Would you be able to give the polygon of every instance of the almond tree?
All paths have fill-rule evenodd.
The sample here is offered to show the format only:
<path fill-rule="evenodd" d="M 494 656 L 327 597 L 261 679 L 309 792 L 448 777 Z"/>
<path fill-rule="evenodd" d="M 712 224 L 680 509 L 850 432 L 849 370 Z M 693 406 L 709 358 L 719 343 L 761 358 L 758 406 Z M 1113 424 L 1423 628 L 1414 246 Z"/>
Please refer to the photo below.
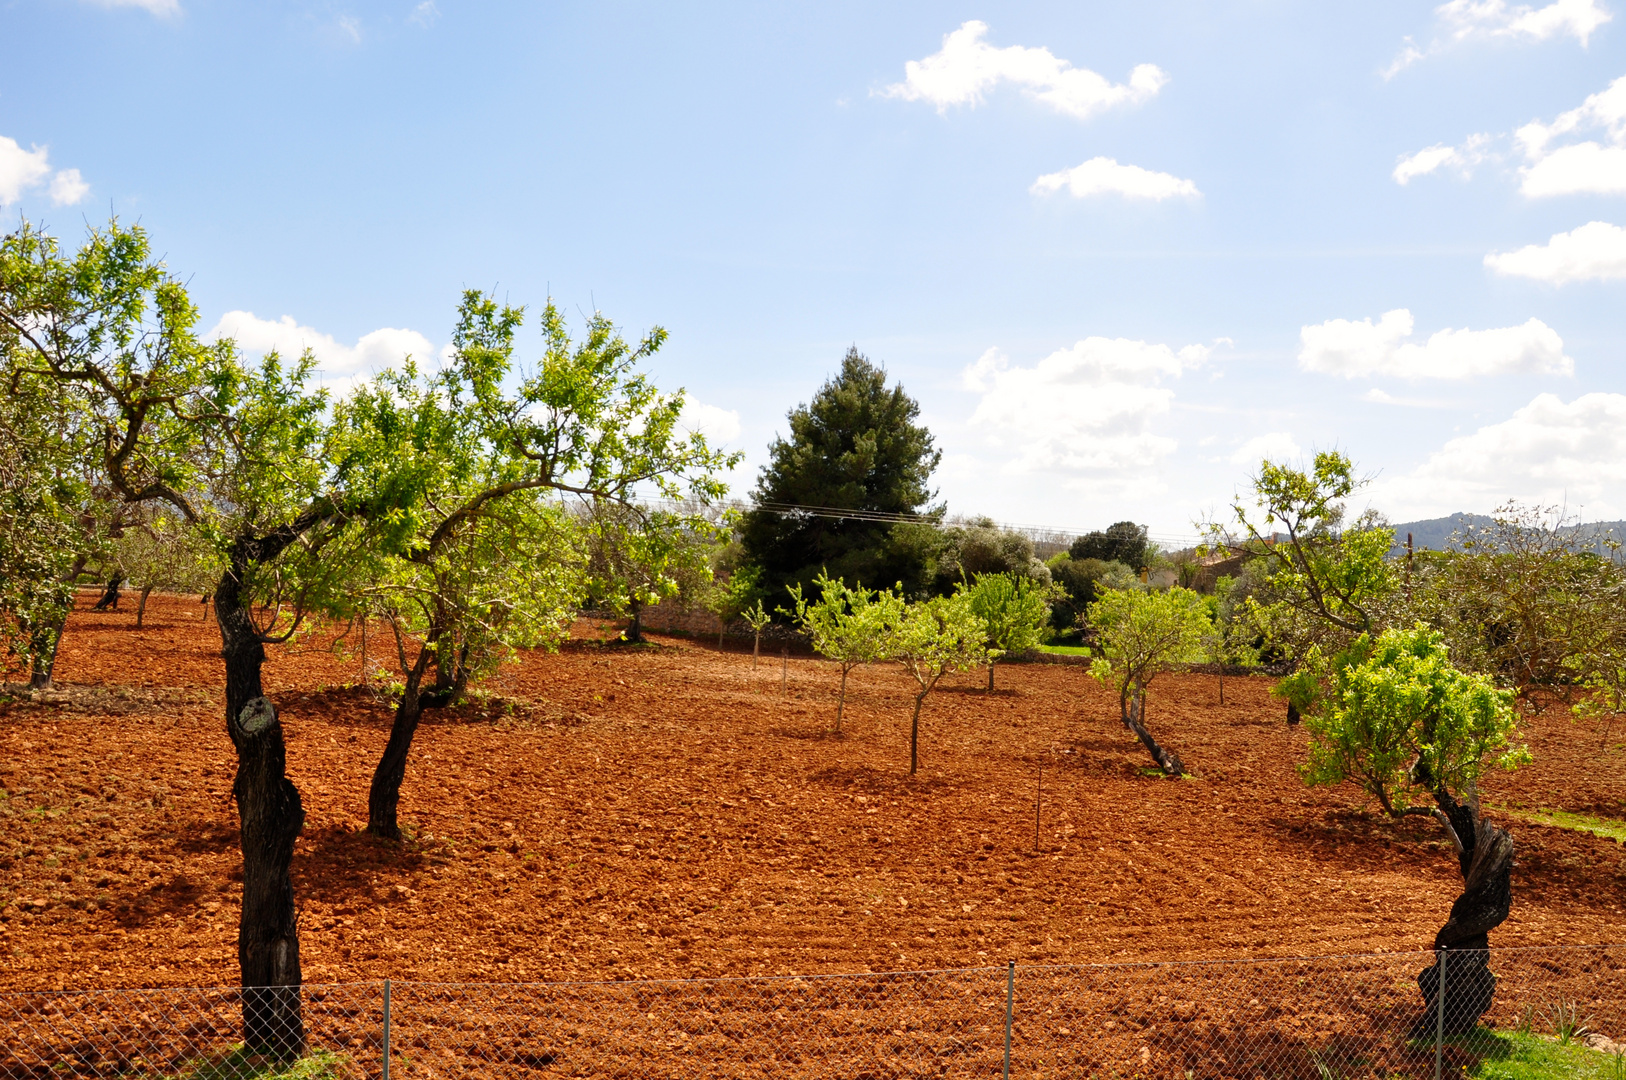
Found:
<path fill-rule="evenodd" d="M 889 638 L 887 652 L 903 666 L 917 684 L 910 733 L 910 775 L 917 773 L 919 720 L 923 702 L 945 675 L 989 663 L 997 654 L 987 646 L 987 627 L 963 596 L 934 598 L 907 606 Z"/>
<path fill-rule="evenodd" d="M 1133 732 L 1168 778 L 1178 778 L 1185 772 L 1181 758 L 1161 747 L 1145 725 L 1145 701 L 1147 689 L 1156 676 L 1176 666 L 1202 661 L 1213 627 L 1204 598 L 1191 590 L 1175 587 L 1163 592 L 1146 589 L 1109 590 L 1095 602 L 1085 620 L 1094 631 L 1100 656 L 1093 662 L 1089 673 L 1104 685 L 1115 682 L 1119 693 L 1122 724 Z"/>
<path fill-rule="evenodd" d="M 903 598 L 890 590 L 875 591 L 847 586 L 842 578 L 831 579 L 822 572 L 813 581 L 820 591 L 816 601 L 805 598 L 800 585 L 789 586 L 794 608 L 787 612 L 809 636 L 816 652 L 836 662 L 842 671 L 835 731 L 841 735 L 846 686 L 849 674 L 855 667 L 892 658 L 889 650 L 904 610 Z"/>
<path fill-rule="evenodd" d="M 462 296 L 450 365 L 433 376 L 411 368 L 381 376 L 335 410 L 333 453 L 351 484 L 395 501 L 387 513 L 358 513 L 359 546 L 394 568 L 376 575 L 400 601 L 391 609 L 423 639 L 410 667 L 401 651 L 406 683 L 369 795 L 369 832 L 398 837 L 397 807 L 410 748 L 422 714 L 421 682 L 431 661 L 437 668 L 436 692 L 451 696 L 467 682 L 470 662 L 499 648 L 556 641 L 565 597 L 580 596 L 583 553 L 563 536 L 571 523 L 541 496 L 577 498 L 587 509 L 574 515 L 578 529 L 633 559 L 605 558 L 584 570 L 602 589 L 643 603 L 658 592 L 685 534 L 712 527 L 696 514 L 648 514 L 638 504 L 639 491 L 711 501 L 725 492 L 717 474 L 738 461 L 678 427 L 684 394 L 663 394 L 637 367 L 655 353 L 667 336 L 659 327 L 631 346 L 608 318 L 595 313 L 581 342 L 572 342 L 562 316 L 550 300 L 541 313 L 545 352 L 516 384 L 515 337 L 525 313 L 471 289 Z M 650 571 L 639 583 L 620 575 Z"/>
<path fill-rule="evenodd" d="M 1030 577 L 1012 573 L 985 573 L 977 576 L 971 586 L 960 585 L 958 591 L 964 595 L 972 610 L 987 625 L 990 654 L 987 689 L 994 689 L 994 668 L 999 656 L 1030 652 L 1047 639 L 1046 629 L 1050 616 L 1050 597 L 1056 590 Z"/>

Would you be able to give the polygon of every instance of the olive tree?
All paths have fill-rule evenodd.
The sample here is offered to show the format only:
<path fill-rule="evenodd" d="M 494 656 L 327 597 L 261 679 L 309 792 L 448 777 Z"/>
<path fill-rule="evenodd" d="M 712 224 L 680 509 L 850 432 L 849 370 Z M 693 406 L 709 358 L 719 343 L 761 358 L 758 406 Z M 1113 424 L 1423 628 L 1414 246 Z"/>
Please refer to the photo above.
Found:
<path fill-rule="evenodd" d="M 933 598 L 905 606 L 889 637 L 886 652 L 904 667 L 917 684 L 910 730 L 910 775 L 917 773 L 919 721 L 923 703 L 945 675 L 989 663 L 996 655 L 987 645 L 987 627 L 963 596 Z"/>
<path fill-rule="evenodd" d="M 1110 590 L 1099 598 L 1086 616 L 1100 654 L 1093 662 L 1089 673 L 1104 685 L 1115 684 L 1118 690 L 1122 724 L 1133 732 L 1166 776 L 1176 779 L 1185 773 L 1181 758 L 1160 746 L 1145 724 L 1145 701 L 1147 689 L 1156 676 L 1176 666 L 1202 661 L 1214 627 L 1204 598 L 1191 590 L 1176 587 L 1165 590 Z"/>
<path fill-rule="evenodd" d="M 806 598 L 799 584 L 788 587 L 794 606 L 787 612 L 809 637 L 816 652 L 836 662 L 842 672 L 835 731 L 841 735 L 846 686 L 850 672 L 859 666 L 889 659 L 894 636 L 905 609 L 904 598 L 889 589 L 876 591 L 847 586 L 842 578 L 832 579 L 822 572 L 812 582 L 820 590 L 816 599 Z"/>

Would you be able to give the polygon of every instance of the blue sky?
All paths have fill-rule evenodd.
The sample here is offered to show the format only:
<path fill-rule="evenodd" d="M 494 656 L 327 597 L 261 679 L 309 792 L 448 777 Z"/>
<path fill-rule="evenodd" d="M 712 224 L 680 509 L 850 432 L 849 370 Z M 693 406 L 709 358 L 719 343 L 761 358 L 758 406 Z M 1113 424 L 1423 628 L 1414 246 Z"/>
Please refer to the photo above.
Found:
<path fill-rule="evenodd" d="M 749 456 L 735 486 L 746 492 L 771 438 L 855 343 L 916 395 L 945 455 L 937 483 L 952 512 L 1072 528 L 1134 518 L 1173 538 L 1225 504 L 1259 459 L 1338 446 L 1375 477 L 1368 498 L 1395 519 L 1490 509 L 1507 498 L 1560 503 L 1588 518 L 1626 516 L 1626 336 L 1626 80 L 1626 7 L 1618 0 L 1333 4 L 1287 2 L 811 5 L 525 4 L 0 0 L 0 37 L 17 44 L 0 70 L 0 207 L 74 236 L 112 211 L 145 224 L 213 327 L 252 348 L 314 346 L 335 383 L 444 346 L 460 289 L 475 285 L 533 307 L 551 293 L 570 311 L 598 308 L 634 332 L 659 322 L 672 336 L 652 366 L 660 385 L 689 389 L 695 422 Z"/>

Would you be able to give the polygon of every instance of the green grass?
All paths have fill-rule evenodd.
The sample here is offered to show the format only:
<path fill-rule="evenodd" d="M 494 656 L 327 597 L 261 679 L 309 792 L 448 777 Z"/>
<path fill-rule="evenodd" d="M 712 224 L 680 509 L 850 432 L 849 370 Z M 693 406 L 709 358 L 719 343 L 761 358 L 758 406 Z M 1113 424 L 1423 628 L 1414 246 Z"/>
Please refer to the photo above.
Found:
<path fill-rule="evenodd" d="M 357 1074 L 348 1057 L 328 1051 L 318 1050 L 292 1063 L 281 1065 L 270 1063 L 262 1057 L 249 1054 L 239 1046 L 231 1051 L 186 1063 L 175 1072 L 164 1074 L 182 1080 L 343 1080 Z"/>
<path fill-rule="evenodd" d="M 1504 1033 L 1482 1031 L 1456 1044 L 1481 1056 L 1480 1062 L 1466 1073 L 1474 1080 L 1616 1080 L 1626 1080 L 1626 1059 L 1593 1050 L 1578 1042 L 1564 1044 L 1553 1038 L 1518 1032 Z"/>
<path fill-rule="evenodd" d="M 1520 810 L 1502 807 L 1498 808 L 1512 817 L 1537 824 L 1585 832 L 1621 843 L 1626 843 L 1626 822 L 1572 813 L 1566 811 L 1545 809 L 1531 810 Z"/>
<path fill-rule="evenodd" d="M 1042 653 L 1057 655 L 1078 656 L 1092 656 L 1092 650 L 1084 646 L 1040 645 L 1037 650 Z"/>

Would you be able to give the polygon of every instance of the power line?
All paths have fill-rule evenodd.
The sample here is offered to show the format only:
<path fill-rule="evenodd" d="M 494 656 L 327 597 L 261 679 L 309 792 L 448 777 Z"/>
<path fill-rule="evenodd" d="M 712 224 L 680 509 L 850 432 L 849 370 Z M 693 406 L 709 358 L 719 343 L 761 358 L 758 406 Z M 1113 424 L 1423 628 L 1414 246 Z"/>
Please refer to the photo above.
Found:
<path fill-rule="evenodd" d="M 816 506 L 772 501 L 747 503 L 742 500 L 731 500 L 730 507 L 743 511 L 763 511 L 787 517 L 809 517 L 879 523 L 923 524 L 939 528 L 953 527 L 953 522 L 944 517 L 849 508 Z M 980 516 L 957 516 L 955 520 L 972 521 L 991 521 L 993 525 L 1003 530 L 1023 533 L 1034 538 L 1072 539 L 1096 530 L 1081 528 L 998 521 Z M 1184 534 L 1147 532 L 1147 538 L 1160 546 L 1176 550 L 1201 544 L 1207 538 L 1197 533 Z M 669 509 L 683 509 L 690 505 L 674 500 L 652 500 L 651 505 L 657 504 Z"/>

